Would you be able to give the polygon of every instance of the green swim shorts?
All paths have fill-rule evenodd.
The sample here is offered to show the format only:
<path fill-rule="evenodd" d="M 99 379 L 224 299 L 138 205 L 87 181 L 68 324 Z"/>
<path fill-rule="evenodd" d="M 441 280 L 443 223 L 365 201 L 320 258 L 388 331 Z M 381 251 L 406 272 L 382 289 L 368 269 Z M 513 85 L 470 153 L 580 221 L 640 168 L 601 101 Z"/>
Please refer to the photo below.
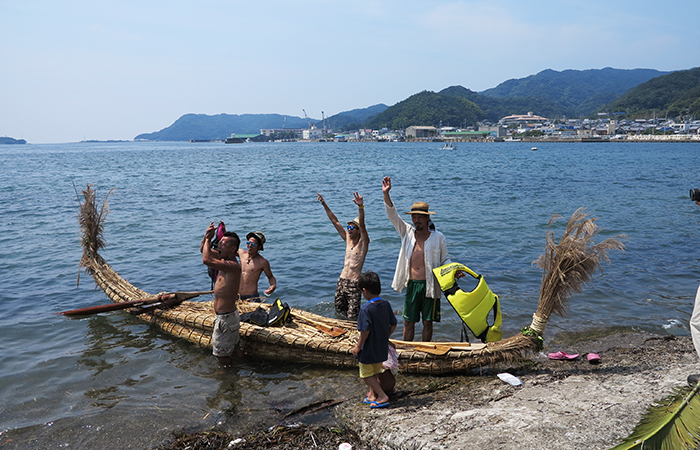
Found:
<path fill-rule="evenodd" d="M 440 322 L 440 299 L 435 299 L 426 297 L 426 280 L 409 280 L 407 286 L 405 297 L 404 309 L 403 316 L 404 320 L 411 322 L 419 322 L 422 316 L 424 321 L 429 321 Z"/>

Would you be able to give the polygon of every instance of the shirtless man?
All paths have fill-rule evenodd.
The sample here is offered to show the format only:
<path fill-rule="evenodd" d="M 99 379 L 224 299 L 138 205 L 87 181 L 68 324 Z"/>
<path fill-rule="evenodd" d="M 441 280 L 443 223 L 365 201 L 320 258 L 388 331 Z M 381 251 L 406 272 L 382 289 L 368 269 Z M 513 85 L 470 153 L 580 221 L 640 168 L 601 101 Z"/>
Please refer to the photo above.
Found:
<path fill-rule="evenodd" d="M 368 250 L 369 238 L 365 225 L 364 207 L 363 198 L 359 193 L 355 191 L 353 201 L 358 207 L 359 213 L 357 218 L 352 221 L 348 222 L 347 229 L 343 227 L 327 205 L 319 192 L 317 200 L 322 204 L 330 220 L 346 244 L 346 248 L 343 269 L 338 280 L 335 298 L 335 304 L 336 312 L 353 320 L 357 319 L 359 313 L 362 294 L 358 286 L 358 282 Z"/>
<path fill-rule="evenodd" d="M 261 274 L 265 273 L 269 282 L 269 288 L 264 291 L 267 296 L 273 293 L 276 288 L 276 280 L 271 271 L 269 261 L 259 254 L 263 249 L 266 240 L 264 235 L 261 231 L 249 232 L 246 237 L 247 241 L 246 244 L 247 250 L 239 249 L 238 253 L 241 263 L 242 278 L 239 291 L 240 299 L 245 301 L 255 299 L 259 299 L 258 284 Z"/>
<path fill-rule="evenodd" d="M 213 353 L 218 359 L 221 366 L 227 367 L 232 364 L 232 354 L 240 358 L 243 354 L 239 346 L 240 340 L 240 318 L 237 309 L 237 304 L 241 274 L 241 267 L 236 258 L 240 241 L 236 233 L 226 232 L 219 242 L 218 251 L 211 250 L 211 241 L 215 233 L 215 227 L 213 221 L 207 229 L 204 236 L 202 245 L 203 263 L 208 266 L 218 271 L 214 287 L 214 309 L 216 316 L 212 335 Z"/>
<path fill-rule="evenodd" d="M 383 196 L 387 215 L 401 237 L 401 247 L 391 288 L 400 293 L 407 286 L 403 316 L 404 320 L 403 341 L 413 341 L 415 333 L 415 324 L 423 316 L 422 340 L 428 343 L 433 337 L 433 322 L 440 322 L 440 301 L 442 292 L 432 270 L 437 267 L 451 262 L 447 249 L 444 234 L 434 230 L 429 216 L 435 213 L 428 210 L 428 204 L 424 202 L 415 202 L 410 211 L 404 214 L 411 214 L 412 226 L 400 218 L 390 197 L 391 181 L 390 177 L 384 177 L 382 184 Z M 457 277 L 465 276 L 461 272 Z"/>

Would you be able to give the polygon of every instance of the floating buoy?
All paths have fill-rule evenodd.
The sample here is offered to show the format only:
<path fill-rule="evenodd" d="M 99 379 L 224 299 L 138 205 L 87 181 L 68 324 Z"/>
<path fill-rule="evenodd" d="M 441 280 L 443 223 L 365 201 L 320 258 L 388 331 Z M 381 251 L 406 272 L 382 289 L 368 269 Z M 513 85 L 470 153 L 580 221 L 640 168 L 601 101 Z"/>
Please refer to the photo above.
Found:
<path fill-rule="evenodd" d="M 531 150 L 533 151 L 537 151 L 538 150 L 537 147 L 532 147 Z"/>

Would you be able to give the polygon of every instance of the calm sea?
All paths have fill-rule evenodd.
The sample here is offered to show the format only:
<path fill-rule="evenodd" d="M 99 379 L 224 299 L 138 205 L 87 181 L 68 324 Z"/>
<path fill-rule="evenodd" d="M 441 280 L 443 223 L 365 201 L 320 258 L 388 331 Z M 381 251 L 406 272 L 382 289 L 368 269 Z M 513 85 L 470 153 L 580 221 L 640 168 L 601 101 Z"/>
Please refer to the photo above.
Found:
<path fill-rule="evenodd" d="M 198 248 L 208 222 L 222 220 L 240 234 L 261 229 L 268 236 L 264 251 L 280 286 L 274 295 L 297 307 L 332 317 L 335 283 L 342 266 L 344 246 L 315 197 L 320 191 L 342 222 L 357 216 L 351 193 L 358 190 L 364 197 L 371 245 L 364 269 L 376 271 L 383 280 L 384 297 L 400 310 L 403 298 L 389 289 L 400 241 L 383 211 L 381 177 L 393 177 L 392 200 L 405 212 L 415 200 L 429 202 L 437 228 L 445 234 L 451 258 L 483 274 L 494 292 L 500 295 L 507 337 L 529 323 L 537 301 L 542 272 L 530 263 L 542 253 L 548 221 L 554 213 L 567 217 L 581 206 L 598 219 L 602 238 L 626 233 L 627 251 L 610 253 L 611 261 L 583 293 L 572 298 L 569 315 L 549 321 L 546 339 L 565 331 L 585 332 L 608 327 L 627 327 L 660 334 L 688 334 L 687 325 L 700 274 L 700 209 L 688 199 L 689 188 L 700 188 L 700 143 L 539 144 L 535 152 L 528 143 L 460 144 L 455 151 L 443 151 L 438 143 L 300 143 L 226 145 L 220 143 L 83 143 L 75 144 L 7 146 L 0 148 L 0 355 L 0 446 L 7 448 L 145 448 L 169 437 L 172 430 L 200 430 L 216 426 L 234 432 L 276 423 L 281 415 L 315 401 L 363 394 L 356 372 L 252 361 L 222 373 L 209 352 L 171 338 L 120 311 L 82 319 L 67 319 L 56 312 L 109 302 L 84 273 L 77 286 L 80 252 L 76 192 L 93 183 L 101 197 L 113 188 L 103 255 L 123 277 L 146 291 L 207 290 L 209 283 Z M 443 299 L 444 320 L 436 328 L 437 339 L 459 340 L 458 319 Z M 566 220 L 560 220 L 552 229 L 559 235 Z"/>

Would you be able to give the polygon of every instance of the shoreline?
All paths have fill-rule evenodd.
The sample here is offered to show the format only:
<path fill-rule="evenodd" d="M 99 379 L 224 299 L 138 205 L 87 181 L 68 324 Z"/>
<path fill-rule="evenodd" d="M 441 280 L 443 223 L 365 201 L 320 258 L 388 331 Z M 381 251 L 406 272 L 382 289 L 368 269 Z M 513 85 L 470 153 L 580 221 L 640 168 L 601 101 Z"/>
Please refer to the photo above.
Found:
<path fill-rule="evenodd" d="M 650 405 L 665 398 L 674 388 L 686 385 L 686 376 L 700 371 L 700 362 L 689 336 L 664 336 L 641 332 L 615 329 L 596 337 L 579 339 L 566 336 L 546 342 L 543 351 L 516 365 L 502 365 L 459 376 L 430 377 L 398 374 L 396 383 L 401 395 L 392 398 L 389 407 L 371 410 L 360 400 L 366 388 L 359 383 L 352 388 L 354 397 L 332 408 L 330 413 L 338 425 L 274 427 L 246 437 L 226 435 L 227 445 L 237 439 L 245 439 L 227 447 L 235 449 L 261 448 L 271 450 L 311 446 L 315 448 L 337 449 L 340 442 L 349 442 L 353 449 L 387 449 L 454 450 L 472 447 L 484 449 L 556 448 L 560 450 L 595 449 L 611 449 L 630 434 Z M 196 433 L 157 448 L 164 449 L 184 449 L 198 437 Z M 560 350 L 581 355 L 574 361 L 549 360 L 545 354 Z M 515 387 L 501 381 L 496 375 L 502 372 L 512 373 L 522 381 L 522 386 Z M 602 356 L 599 364 L 589 364 L 585 356 L 590 351 Z M 214 446 L 197 448 L 224 448 Z"/>
<path fill-rule="evenodd" d="M 650 405 L 670 394 L 674 388 L 686 385 L 687 375 L 698 372 L 700 364 L 690 337 L 662 336 L 633 332 L 617 332 L 610 335 L 571 344 L 564 348 L 545 344 L 545 350 L 516 367 L 499 367 L 485 371 L 478 380 L 460 380 L 451 388 L 421 402 L 405 405 L 397 403 L 393 410 L 363 411 L 355 405 L 349 407 L 361 413 L 355 416 L 350 414 L 352 427 L 363 439 L 376 444 L 372 448 L 403 448 L 388 446 L 398 444 L 408 448 L 418 442 L 422 450 L 437 449 L 463 449 L 466 443 L 481 449 L 502 449 L 541 448 L 542 444 L 559 450 L 592 449 L 611 449 L 630 434 Z M 548 360 L 545 354 L 559 350 L 582 355 L 575 361 Z M 500 381 L 495 375 L 503 370 L 518 377 L 524 384 L 520 387 L 514 387 Z M 588 351 L 601 355 L 601 363 L 593 366 L 583 357 Z"/>

